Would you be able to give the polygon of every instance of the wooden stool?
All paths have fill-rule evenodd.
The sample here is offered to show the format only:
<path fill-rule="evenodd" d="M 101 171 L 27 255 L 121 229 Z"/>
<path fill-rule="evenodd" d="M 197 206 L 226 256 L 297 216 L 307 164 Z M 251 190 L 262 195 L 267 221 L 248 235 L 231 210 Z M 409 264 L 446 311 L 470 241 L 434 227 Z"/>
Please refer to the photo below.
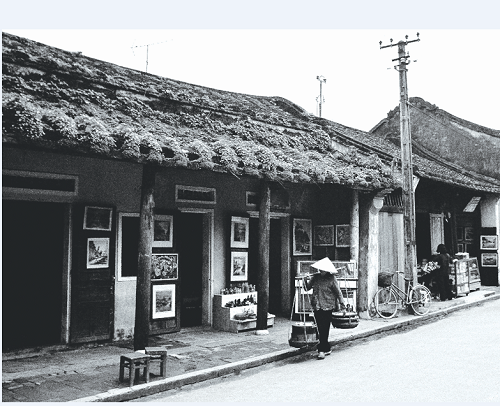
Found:
<path fill-rule="evenodd" d="M 149 355 L 151 357 L 151 361 L 160 361 L 160 376 L 164 377 L 166 376 L 167 358 L 167 349 L 163 347 L 146 347 L 145 349 L 145 353 Z"/>
<path fill-rule="evenodd" d="M 129 386 L 132 387 L 134 382 L 134 376 L 135 374 L 135 379 L 139 379 L 140 371 L 141 368 L 144 368 L 143 374 L 147 384 L 149 381 L 149 373 L 150 357 L 149 355 L 137 352 L 124 355 L 121 355 L 120 360 L 120 365 L 119 378 L 121 383 L 124 379 L 124 368 L 129 368 Z"/>

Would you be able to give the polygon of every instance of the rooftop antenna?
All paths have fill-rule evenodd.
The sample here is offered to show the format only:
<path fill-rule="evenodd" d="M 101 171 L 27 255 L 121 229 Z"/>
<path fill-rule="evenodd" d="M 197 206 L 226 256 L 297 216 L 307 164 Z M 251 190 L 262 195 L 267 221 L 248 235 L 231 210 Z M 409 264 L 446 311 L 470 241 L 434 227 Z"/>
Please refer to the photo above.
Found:
<path fill-rule="evenodd" d="M 161 42 L 153 43 L 142 45 L 132 46 L 131 48 L 133 53 L 134 48 L 141 48 L 146 47 L 146 74 L 148 70 L 148 64 L 149 46 L 154 45 L 161 44 L 169 41 L 171 40 L 167 40 Z M 135 57 L 135 52 L 134 55 Z"/>
<path fill-rule="evenodd" d="M 321 117 L 322 111 L 322 104 L 324 101 L 324 99 L 322 95 L 322 84 L 327 82 L 325 77 L 321 75 L 322 76 L 317 76 L 317 81 L 318 79 L 320 83 L 320 87 L 319 106 L 319 117 Z M 317 98 L 316 100 L 318 100 Z"/>

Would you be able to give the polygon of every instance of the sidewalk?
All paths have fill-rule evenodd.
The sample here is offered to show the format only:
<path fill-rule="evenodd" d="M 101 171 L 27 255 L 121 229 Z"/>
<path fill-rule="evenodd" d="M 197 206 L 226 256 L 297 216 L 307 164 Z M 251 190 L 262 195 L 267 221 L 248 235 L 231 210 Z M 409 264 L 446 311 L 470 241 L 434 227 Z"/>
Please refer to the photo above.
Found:
<path fill-rule="evenodd" d="M 151 337 L 149 346 L 165 346 L 168 350 L 167 377 L 159 377 L 159 364 L 154 363 L 151 369 L 150 382 L 146 383 L 142 380 L 129 389 L 128 378 L 119 383 L 119 356 L 133 351 L 133 342 L 113 343 L 88 347 L 70 348 L 62 346 L 12 353 L 2 354 L 2 402 L 23 402 L 76 401 L 80 402 L 129 400 L 234 373 L 250 368 L 287 358 L 308 351 L 289 347 L 290 320 L 277 317 L 268 335 L 256 335 L 254 331 L 235 333 L 215 331 L 208 327 L 187 328 L 177 333 Z M 435 318 L 491 300 L 500 299 L 500 287 L 482 286 L 480 290 L 450 301 L 433 301 L 430 314 L 423 316 L 412 316 L 403 312 L 391 320 L 376 318 L 369 320 L 361 320 L 355 329 L 331 329 L 330 340 L 332 345 L 367 337 L 382 332 L 428 322 Z"/>

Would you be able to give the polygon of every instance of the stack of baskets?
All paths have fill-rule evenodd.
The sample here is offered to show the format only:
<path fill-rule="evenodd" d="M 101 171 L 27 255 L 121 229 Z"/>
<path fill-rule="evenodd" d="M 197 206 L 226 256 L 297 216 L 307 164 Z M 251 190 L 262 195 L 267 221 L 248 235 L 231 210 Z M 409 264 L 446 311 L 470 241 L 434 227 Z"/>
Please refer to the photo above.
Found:
<path fill-rule="evenodd" d="M 391 273 L 388 271 L 383 271 L 378 273 L 378 286 L 381 287 L 387 287 L 391 286 L 393 273 Z"/>

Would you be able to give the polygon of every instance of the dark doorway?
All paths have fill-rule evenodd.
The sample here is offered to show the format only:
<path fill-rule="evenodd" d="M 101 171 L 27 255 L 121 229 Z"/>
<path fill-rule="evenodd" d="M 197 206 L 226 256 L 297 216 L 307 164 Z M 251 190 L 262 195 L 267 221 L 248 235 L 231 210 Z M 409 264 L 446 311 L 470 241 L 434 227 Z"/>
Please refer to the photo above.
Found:
<path fill-rule="evenodd" d="M 2 216 L 3 225 L 2 246 L 2 302 L 3 306 L 2 315 L 3 319 L 2 324 L 3 351 L 36 346 L 57 344 L 61 342 L 62 300 L 63 251 L 64 229 L 64 208 L 62 204 L 14 201 L 3 201 Z"/>
<path fill-rule="evenodd" d="M 202 285 L 203 253 L 203 214 L 195 213 L 181 213 L 179 216 L 179 223 L 176 227 L 176 244 L 178 248 L 179 256 L 179 267 L 180 289 L 181 296 L 180 300 L 181 306 L 180 323 L 181 327 L 185 327 L 198 326 L 202 324 Z"/>
<path fill-rule="evenodd" d="M 269 259 L 269 307 L 268 312 L 277 315 L 281 315 L 281 299 L 282 295 L 281 272 L 281 219 L 271 219 L 270 226 Z M 257 280 L 259 261 L 259 218 L 250 218 L 249 248 L 249 282 L 253 284 L 257 284 Z"/>
<path fill-rule="evenodd" d="M 420 263 L 424 258 L 430 260 L 431 258 L 430 233 L 430 218 L 428 213 L 416 213 L 415 223 L 416 241 L 417 261 Z"/>

